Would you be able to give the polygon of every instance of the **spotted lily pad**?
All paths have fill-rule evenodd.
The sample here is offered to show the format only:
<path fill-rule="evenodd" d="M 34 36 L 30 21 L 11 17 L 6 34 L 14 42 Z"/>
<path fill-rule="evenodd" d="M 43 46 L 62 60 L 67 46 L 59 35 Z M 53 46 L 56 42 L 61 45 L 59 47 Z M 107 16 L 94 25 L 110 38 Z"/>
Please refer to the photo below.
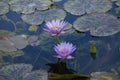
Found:
<path fill-rule="evenodd" d="M 9 2 L 11 10 L 21 13 L 28 14 L 32 13 L 36 10 L 34 9 L 41 10 L 45 10 L 49 8 L 52 3 L 50 0 L 12 0 Z"/>
<path fill-rule="evenodd" d="M 3 66 L 0 70 L 0 78 L 2 78 L 6 80 L 48 80 L 48 75 L 46 71 L 42 70 L 40 70 L 32 71 L 33 66 L 31 64 L 27 64 L 21 63 L 19 64 L 15 64 Z"/>
<path fill-rule="evenodd" d="M 3 2 L 0 1 L 0 15 L 1 15 L 5 14 L 9 12 L 9 5 L 7 3 Z"/>
<path fill-rule="evenodd" d="M 75 1 L 71 0 L 68 0 L 64 5 L 65 10 L 74 15 L 82 15 L 86 13 L 92 13 L 97 12 L 98 13 L 102 12 L 106 12 L 111 9 L 112 5 L 110 1 L 111 0 L 73 0 Z"/>
<path fill-rule="evenodd" d="M 3 69 L 0 70 L 3 74 L 2 75 L 4 76 L 5 80 L 21 80 L 21 79 L 26 73 L 31 72 L 31 71 L 33 67 L 33 66 L 29 64 L 25 64 L 21 63 L 22 64 L 18 64 L 8 65 L 1 68 Z"/>
<path fill-rule="evenodd" d="M 0 50 L 5 52 L 9 52 L 16 51 L 19 49 L 23 49 L 24 48 L 28 45 L 28 41 L 24 38 L 23 38 L 20 36 L 15 36 L 8 38 L 5 40 L 0 40 Z"/>
<path fill-rule="evenodd" d="M 118 33 L 120 30 L 120 21 L 118 20 L 117 19 L 115 16 L 108 14 L 90 14 L 92 15 L 87 15 L 79 18 L 75 21 L 73 27 L 77 30 L 83 32 L 90 31 L 90 34 L 94 36 L 108 36 Z"/>
<path fill-rule="evenodd" d="M 2 39 L 6 37 L 10 37 L 16 35 L 14 34 L 16 33 L 5 30 L 0 30 L 0 39 Z"/>
<path fill-rule="evenodd" d="M 61 19 L 61 20 L 65 18 L 66 14 L 65 11 L 59 8 L 51 8 L 51 9 L 44 11 L 40 12 L 42 11 L 37 11 L 32 14 L 26 15 L 22 15 L 22 17 L 20 18 L 24 19 L 22 20 L 29 24 L 35 25 L 39 25 L 44 21 L 49 21 L 55 19 Z"/>
<path fill-rule="evenodd" d="M 48 80 L 48 75 L 46 71 L 42 70 L 36 70 L 38 71 L 34 71 L 30 73 L 27 73 L 23 78 L 23 80 Z"/>

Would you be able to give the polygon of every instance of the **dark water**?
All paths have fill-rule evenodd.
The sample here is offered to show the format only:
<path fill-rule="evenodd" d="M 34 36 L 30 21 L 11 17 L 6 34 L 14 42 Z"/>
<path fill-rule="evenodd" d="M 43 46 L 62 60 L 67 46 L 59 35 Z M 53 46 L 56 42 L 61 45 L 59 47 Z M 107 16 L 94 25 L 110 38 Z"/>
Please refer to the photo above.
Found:
<path fill-rule="evenodd" d="M 60 38 L 63 41 L 67 41 L 71 42 L 76 45 L 77 49 L 73 55 L 76 58 L 73 60 L 69 60 L 67 61 L 68 65 L 67 66 L 77 71 L 77 73 L 81 73 L 90 74 L 91 72 L 102 71 L 112 71 L 112 69 L 116 70 L 120 75 L 120 69 L 119 71 L 116 69 L 120 68 L 120 33 L 115 34 L 115 35 L 104 37 L 95 37 L 91 36 L 89 32 L 81 33 L 74 32 L 69 34 L 63 35 L 61 35 Z M 31 35 L 35 35 L 40 36 L 40 42 L 42 37 L 43 36 L 43 38 L 44 43 L 43 43 L 38 46 L 31 46 L 29 45 L 23 49 L 22 50 L 24 51 L 24 55 L 23 56 L 15 57 L 13 62 L 16 63 L 27 63 L 32 64 L 34 65 L 34 69 L 43 69 L 48 70 L 49 68 L 49 67 L 45 65 L 50 62 L 54 62 L 53 63 L 57 61 L 57 59 L 52 56 L 56 54 L 53 48 L 56 43 L 55 37 L 48 38 L 50 37 L 41 35 L 44 33 L 43 28 L 44 24 L 40 25 L 39 24 L 39 29 L 35 32 L 30 32 L 29 33 L 28 28 L 30 25 L 26 23 L 26 24 L 21 25 L 17 25 L 16 24 L 17 28 L 24 29 L 21 31 L 16 33 L 19 35 L 24 34 Z M 12 23 L 8 21 L 4 20 L 0 17 L 0 30 L 7 30 L 14 31 L 14 28 Z M 5 15 L 14 22 L 22 21 L 20 17 L 22 15 L 15 12 L 11 11 Z M 97 49 L 97 56 L 95 60 L 93 60 L 90 54 L 90 49 L 91 43 L 90 43 L 93 39 L 96 43 Z M 67 13 L 67 17 L 64 19 L 72 24 L 78 17 L 78 16 L 71 15 L 70 13 Z M 113 5 L 113 9 L 109 11 L 109 13 L 115 15 L 119 16 L 119 14 L 116 14 L 114 10 L 115 6 L 116 7 L 114 3 Z M 11 57 L 8 56 L 3 58 L 7 62 L 11 62 Z M 63 3 L 65 2 L 64 0 L 61 2 L 55 4 L 59 6 L 59 7 L 63 8 Z"/>

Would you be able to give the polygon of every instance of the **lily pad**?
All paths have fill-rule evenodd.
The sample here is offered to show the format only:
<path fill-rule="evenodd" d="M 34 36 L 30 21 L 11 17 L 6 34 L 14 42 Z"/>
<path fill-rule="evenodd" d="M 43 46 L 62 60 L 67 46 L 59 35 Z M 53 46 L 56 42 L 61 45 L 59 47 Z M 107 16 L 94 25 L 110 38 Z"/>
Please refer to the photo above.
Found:
<path fill-rule="evenodd" d="M 16 35 L 14 34 L 16 33 L 5 30 L 0 30 L 0 39 L 2 39 L 6 37 L 10 37 Z"/>
<path fill-rule="evenodd" d="M 48 80 L 48 73 L 46 71 L 42 70 L 39 70 L 35 71 L 30 72 L 32 73 L 27 73 L 23 78 L 23 80 Z"/>
<path fill-rule="evenodd" d="M 120 21 L 118 20 L 117 19 L 115 16 L 108 14 L 103 14 L 105 13 L 101 14 L 93 14 L 84 16 L 77 19 L 74 23 L 73 27 L 77 30 L 83 32 L 90 31 L 90 34 L 94 36 L 108 36 L 113 35 L 119 32 L 120 32 Z"/>
<path fill-rule="evenodd" d="M 16 51 L 19 49 L 23 49 L 24 48 L 28 45 L 28 41 L 24 38 L 23 38 L 20 36 L 15 36 L 8 38 L 5 40 L 0 40 L 0 50 L 5 52 L 9 52 Z"/>
<path fill-rule="evenodd" d="M 49 21 L 55 19 L 61 19 L 61 20 L 65 18 L 66 14 L 65 11 L 59 8 L 51 8 L 51 9 L 44 11 L 37 11 L 32 14 L 26 15 L 22 15 L 22 17 L 21 17 L 23 21 L 29 24 L 35 25 L 39 25 L 44 21 Z"/>
<path fill-rule="evenodd" d="M 15 64 L 3 66 L 0 70 L 0 78 L 2 78 L 6 80 L 48 80 L 48 75 L 46 71 L 42 70 L 40 70 L 32 71 L 33 66 L 31 64 L 27 64 L 21 63 L 19 64 Z"/>
<path fill-rule="evenodd" d="M 28 40 L 28 41 L 31 46 L 36 46 L 40 45 L 40 41 L 38 36 L 32 35 L 34 36 L 29 36 L 27 40 Z"/>
<path fill-rule="evenodd" d="M 31 72 L 31 71 L 33 67 L 33 66 L 29 64 L 25 64 L 21 63 L 22 64 L 17 64 L 9 65 L 2 67 L 2 69 L 0 71 L 4 74 L 2 74 L 6 79 L 4 80 L 20 80 L 18 79 L 22 80 L 20 79 L 27 73 Z"/>
<path fill-rule="evenodd" d="M 9 2 L 11 10 L 21 13 L 27 14 L 31 14 L 32 13 L 36 10 L 45 10 L 49 8 L 52 3 L 50 0 L 12 0 Z"/>
<path fill-rule="evenodd" d="M 68 0 L 64 5 L 65 10 L 74 15 L 82 15 L 86 13 L 89 13 L 87 14 L 92 13 L 98 12 L 96 13 L 106 12 L 112 8 L 112 4 L 111 4 L 110 0 L 73 0 L 75 1 L 71 0 Z"/>
<path fill-rule="evenodd" d="M 93 72 L 92 74 L 91 72 L 91 76 L 92 76 L 90 80 L 119 80 L 120 78 L 120 76 L 118 76 L 112 73 L 108 72 Z"/>
<path fill-rule="evenodd" d="M 9 12 L 9 5 L 7 3 L 3 2 L 0 1 L 0 15 L 1 15 L 5 14 Z"/>

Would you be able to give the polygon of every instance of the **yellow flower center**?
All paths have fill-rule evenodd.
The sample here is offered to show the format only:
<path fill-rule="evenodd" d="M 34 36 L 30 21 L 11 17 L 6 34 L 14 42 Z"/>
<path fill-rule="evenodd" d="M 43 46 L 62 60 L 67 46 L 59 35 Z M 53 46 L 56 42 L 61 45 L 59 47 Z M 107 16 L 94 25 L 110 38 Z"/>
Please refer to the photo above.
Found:
<path fill-rule="evenodd" d="M 62 52 L 63 54 L 64 52 L 64 54 L 68 52 L 67 48 L 66 50 L 65 48 Z"/>
<path fill-rule="evenodd" d="M 54 30 L 59 30 L 60 28 L 55 26 L 50 29 Z"/>

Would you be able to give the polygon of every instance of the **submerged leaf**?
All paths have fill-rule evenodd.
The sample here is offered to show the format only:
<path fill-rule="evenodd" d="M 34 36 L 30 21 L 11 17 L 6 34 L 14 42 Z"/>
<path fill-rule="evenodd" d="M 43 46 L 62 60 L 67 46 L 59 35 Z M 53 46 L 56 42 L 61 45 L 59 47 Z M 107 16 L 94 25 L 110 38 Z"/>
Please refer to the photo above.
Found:
<path fill-rule="evenodd" d="M 112 8 L 112 4 L 111 4 L 110 0 L 73 0 L 75 1 L 71 0 L 68 0 L 64 5 L 65 10 L 74 15 L 82 15 L 86 13 L 91 13 L 98 12 L 96 13 L 106 12 Z"/>
<path fill-rule="evenodd" d="M 27 30 L 32 31 L 37 31 L 38 27 L 39 26 L 33 25 L 29 26 L 29 29 Z"/>
<path fill-rule="evenodd" d="M 93 14 L 84 16 L 79 18 L 74 22 L 73 27 L 77 30 L 83 32 L 90 31 L 90 34 L 94 36 L 108 36 L 113 35 L 119 32 L 120 30 L 120 21 L 118 20 L 117 19 L 115 16 L 109 14 L 105 14 L 103 13 L 101 14 Z"/>
<path fill-rule="evenodd" d="M 90 50 L 91 55 L 93 59 L 96 59 L 97 49 L 96 48 L 96 44 L 94 43 L 92 43 Z"/>

